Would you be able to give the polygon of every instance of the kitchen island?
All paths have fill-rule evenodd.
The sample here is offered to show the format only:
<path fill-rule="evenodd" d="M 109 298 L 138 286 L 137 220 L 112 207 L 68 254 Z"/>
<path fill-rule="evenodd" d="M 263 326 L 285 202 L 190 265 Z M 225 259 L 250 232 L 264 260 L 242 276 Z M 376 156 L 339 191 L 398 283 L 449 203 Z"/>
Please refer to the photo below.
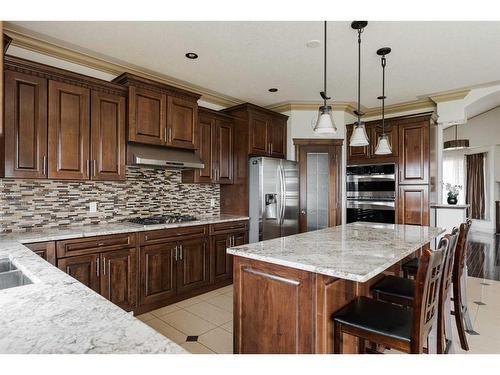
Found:
<path fill-rule="evenodd" d="M 333 327 L 331 315 L 356 297 L 362 295 L 369 295 L 371 286 L 386 273 L 397 273 L 403 260 L 412 256 L 436 237 L 445 231 L 441 228 L 418 226 L 358 222 L 325 229 L 231 248 L 227 251 L 234 256 L 234 353 L 333 353 Z M 353 337 L 344 337 L 344 352 L 357 353 L 357 340 Z"/>

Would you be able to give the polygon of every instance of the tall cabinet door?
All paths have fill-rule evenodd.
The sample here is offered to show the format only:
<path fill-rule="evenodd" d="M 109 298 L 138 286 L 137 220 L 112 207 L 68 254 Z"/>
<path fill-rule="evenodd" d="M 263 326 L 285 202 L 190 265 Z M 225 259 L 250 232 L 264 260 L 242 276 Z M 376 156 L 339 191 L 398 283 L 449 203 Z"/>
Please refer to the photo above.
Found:
<path fill-rule="evenodd" d="M 231 184 L 233 181 L 233 128 L 232 124 L 221 120 L 216 120 L 215 131 L 216 155 L 216 183 L 223 184 Z"/>
<path fill-rule="evenodd" d="M 267 128 L 268 124 L 268 117 L 260 113 L 252 112 L 249 119 L 249 141 L 250 147 L 249 153 L 253 155 L 260 156 L 267 156 L 269 147 L 268 143 L 269 143 Z"/>
<path fill-rule="evenodd" d="M 120 96 L 94 91 L 93 90 L 92 95 L 91 134 L 92 172 L 92 180 L 125 180 L 125 98 Z"/>
<path fill-rule="evenodd" d="M 60 82 L 49 81 L 49 107 L 48 130 L 48 177 L 56 179 L 89 179 L 89 165 L 90 161 L 89 154 L 90 121 L 89 117 L 90 111 L 90 90 L 85 88 Z"/>
<path fill-rule="evenodd" d="M 30 178 L 46 178 L 47 136 L 47 80 L 36 76 L 10 71 L 5 71 L 5 177 Z"/>
<path fill-rule="evenodd" d="M 128 136 L 129 141 L 155 145 L 163 145 L 166 141 L 166 128 L 167 102 L 166 95 L 158 92 L 131 86 L 129 89 L 129 96 L 128 119 L 129 123 Z"/>
<path fill-rule="evenodd" d="M 210 281 L 210 260 L 209 247 L 206 238 L 196 238 L 191 240 L 184 240 L 179 243 L 179 253 L 177 275 L 178 281 L 177 286 L 177 290 L 179 294 L 185 293 L 208 284 Z"/>
<path fill-rule="evenodd" d="M 167 126 L 168 130 L 167 141 L 167 145 L 180 148 L 191 149 L 196 149 L 196 139 L 197 109 L 198 107 L 196 102 L 169 96 L 168 99 L 168 113 Z"/>
<path fill-rule="evenodd" d="M 232 277 L 232 256 L 226 252 L 229 245 L 232 234 L 219 234 L 212 236 L 211 253 L 212 251 L 212 281 L 217 282 L 228 279 Z"/>
<path fill-rule="evenodd" d="M 136 304 L 137 276 L 137 260 L 136 249 L 126 249 L 122 250 L 107 252 L 101 254 L 101 294 L 106 298 L 115 304 L 126 310 L 132 310 Z"/>
<path fill-rule="evenodd" d="M 399 224 L 418 225 L 429 225 L 429 189 L 428 185 L 400 185 L 399 188 L 397 221 Z"/>
<path fill-rule="evenodd" d="M 211 183 L 215 177 L 215 169 L 213 166 L 213 161 L 215 154 L 212 141 L 214 132 L 213 119 L 207 116 L 201 115 L 199 118 L 199 128 L 198 149 L 197 153 L 204 162 L 204 168 L 193 172 L 198 174 L 198 182 L 206 182 Z"/>
<path fill-rule="evenodd" d="M 164 301 L 176 294 L 176 242 L 168 242 L 164 243 L 145 246 L 140 248 L 140 294 L 139 299 L 140 304 L 146 304 Z"/>
<path fill-rule="evenodd" d="M 100 283 L 99 279 L 100 271 L 100 259 L 99 254 L 93 254 L 89 255 L 75 256 L 57 260 L 58 268 L 62 270 L 81 283 L 99 293 L 100 293 Z"/>
<path fill-rule="evenodd" d="M 419 122 L 399 125 L 399 184 L 429 184 L 429 159 L 430 155 L 429 134 L 429 124 L 425 122 Z"/>
<path fill-rule="evenodd" d="M 271 118 L 270 125 L 268 131 L 269 136 L 270 140 L 270 148 L 269 152 L 271 156 L 279 158 L 285 158 L 286 150 L 286 120 L 279 118 Z"/>

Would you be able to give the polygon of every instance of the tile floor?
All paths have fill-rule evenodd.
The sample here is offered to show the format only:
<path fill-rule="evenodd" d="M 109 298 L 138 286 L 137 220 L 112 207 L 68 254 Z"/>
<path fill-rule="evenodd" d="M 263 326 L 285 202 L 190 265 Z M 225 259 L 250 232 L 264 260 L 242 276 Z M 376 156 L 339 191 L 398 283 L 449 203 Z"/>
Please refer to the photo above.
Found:
<path fill-rule="evenodd" d="M 182 346 L 189 352 L 199 354 L 232 353 L 232 285 L 138 316 L 138 318 L 159 332 Z M 461 354 L 496 353 L 500 354 L 500 281 L 468 277 L 468 298 L 470 311 L 475 333 L 468 336 L 470 351 L 466 352 L 461 350 L 453 320 L 451 325 L 454 329 L 454 344 L 455 352 Z M 392 349 L 390 353 L 397 353 Z"/>
<path fill-rule="evenodd" d="M 136 317 L 173 341 L 179 344 L 189 352 L 197 354 L 229 354 L 233 353 L 232 336 L 233 289 L 231 285 L 177 303 L 141 315 Z"/>

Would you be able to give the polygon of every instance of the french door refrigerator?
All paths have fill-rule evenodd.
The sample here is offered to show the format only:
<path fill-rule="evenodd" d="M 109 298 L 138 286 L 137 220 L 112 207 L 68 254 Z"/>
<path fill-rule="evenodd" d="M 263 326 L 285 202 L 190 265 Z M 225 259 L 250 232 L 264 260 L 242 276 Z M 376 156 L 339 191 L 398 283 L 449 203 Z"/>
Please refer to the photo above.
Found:
<path fill-rule="evenodd" d="M 249 214 L 250 218 L 249 239 L 250 243 L 286 236 L 298 233 L 299 227 L 299 171 L 297 162 L 288 160 L 265 157 L 254 157 L 249 159 Z"/>

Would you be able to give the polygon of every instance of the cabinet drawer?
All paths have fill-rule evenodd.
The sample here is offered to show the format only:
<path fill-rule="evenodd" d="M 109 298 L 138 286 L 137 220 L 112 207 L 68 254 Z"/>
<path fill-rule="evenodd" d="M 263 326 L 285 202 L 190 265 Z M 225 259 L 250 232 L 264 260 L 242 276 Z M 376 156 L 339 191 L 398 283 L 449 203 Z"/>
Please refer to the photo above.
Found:
<path fill-rule="evenodd" d="M 236 221 L 228 222 L 213 224 L 210 225 L 210 235 L 215 234 L 232 232 L 237 231 L 244 231 L 248 230 L 248 222 L 247 220 L 243 220 L 241 221 Z"/>
<path fill-rule="evenodd" d="M 208 232 L 206 224 L 201 226 L 183 227 L 177 228 L 157 230 L 139 233 L 139 241 L 141 245 L 149 244 L 153 244 L 163 242 L 166 240 L 170 241 L 178 239 L 192 238 L 206 236 Z"/>
<path fill-rule="evenodd" d="M 99 236 L 59 241 L 57 243 L 57 254 L 58 258 L 104 251 L 121 249 L 125 248 L 134 247 L 136 242 L 136 236 L 132 233 L 124 233 L 115 235 Z"/>

